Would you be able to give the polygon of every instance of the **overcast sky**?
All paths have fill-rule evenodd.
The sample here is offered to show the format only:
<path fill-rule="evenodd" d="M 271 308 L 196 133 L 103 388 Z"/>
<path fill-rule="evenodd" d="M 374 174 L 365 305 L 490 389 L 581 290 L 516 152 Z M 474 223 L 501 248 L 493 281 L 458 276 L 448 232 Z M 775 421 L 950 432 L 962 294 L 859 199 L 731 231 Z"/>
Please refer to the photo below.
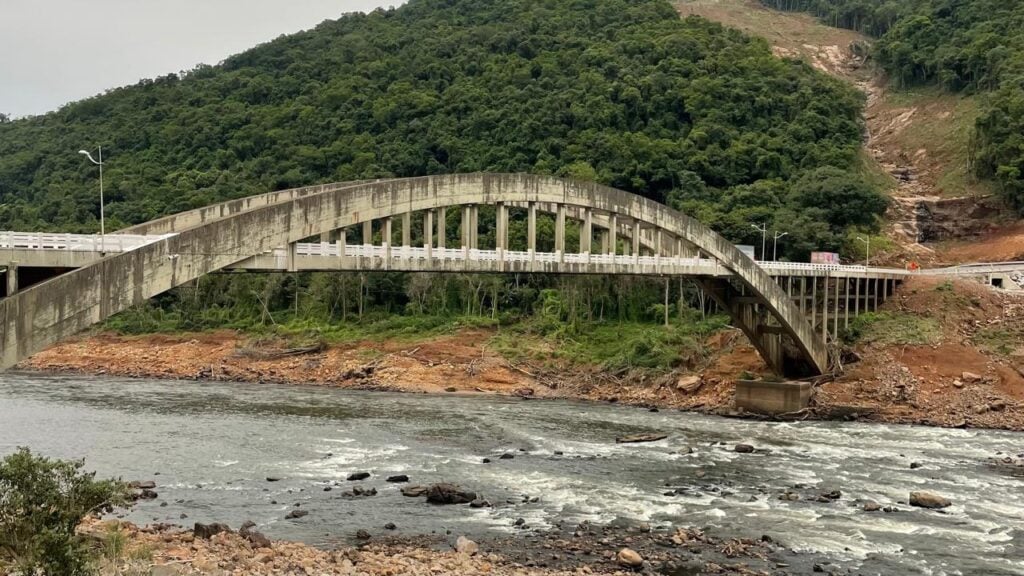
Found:
<path fill-rule="evenodd" d="M 104 90 L 191 68 L 200 63 L 215 64 L 250 47 L 285 34 L 309 28 L 347 12 L 371 10 L 380 6 L 400 5 L 403 0 L 0 0 L 0 111 L 16 117 L 50 112 L 69 102 L 96 95 Z"/>

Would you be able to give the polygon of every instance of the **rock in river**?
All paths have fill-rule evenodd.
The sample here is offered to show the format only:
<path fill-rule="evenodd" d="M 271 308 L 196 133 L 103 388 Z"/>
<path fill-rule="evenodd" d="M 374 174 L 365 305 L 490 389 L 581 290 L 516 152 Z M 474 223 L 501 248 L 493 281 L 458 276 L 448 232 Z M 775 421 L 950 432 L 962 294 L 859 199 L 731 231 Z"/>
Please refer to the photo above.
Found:
<path fill-rule="evenodd" d="M 204 524 L 196 522 L 194 525 L 193 533 L 196 538 L 208 539 L 217 534 L 222 533 L 232 533 L 231 529 L 226 524 L 218 523 Z"/>
<path fill-rule="evenodd" d="M 301 518 L 308 515 L 310 512 L 303 510 L 291 510 L 285 517 L 285 519 L 296 519 Z"/>
<path fill-rule="evenodd" d="M 642 566 L 644 561 L 642 557 L 636 552 L 629 548 L 623 548 L 618 552 L 617 561 L 620 565 L 631 568 L 637 568 Z"/>
<path fill-rule="evenodd" d="M 669 436 L 666 434 L 638 434 L 615 438 L 617 443 L 634 443 L 653 442 L 663 440 Z"/>
<path fill-rule="evenodd" d="M 408 475 L 403 474 L 390 476 L 385 480 L 390 483 L 404 483 L 409 481 Z"/>
<path fill-rule="evenodd" d="M 426 491 L 427 501 L 434 504 L 457 504 L 470 503 L 477 499 L 477 495 L 473 492 L 467 491 L 456 485 L 445 483 L 431 485 Z"/>
<path fill-rule="evenodd" d="M 429 488 L 425 486 L 415 485 L 413 486 L 408 486 L 401 489 L 402 496 L 413 497 L 419 497 L 425 495 Z"/>
<path fill-rule="evenodd" d="M 370 477 L 370 473 L 366 472 L 358 472 L 356 473 L 350 474 L 347 478 L 348 481 L 357 481 L 364 480 Z"/>
<path fill-rule="evenodd" d="M 948 507 L 952 504 L 949 499 L 933 493 L 922 491 L 910 493 L 909 503 L 913 506 L 934 509 L 940 509 Z"/>
<path fill-rule="evenodd" d="M 735 444 L 734 451 L 738 453 L 753 453 L 755 450 L 753 446 L 748 444 Z"/>

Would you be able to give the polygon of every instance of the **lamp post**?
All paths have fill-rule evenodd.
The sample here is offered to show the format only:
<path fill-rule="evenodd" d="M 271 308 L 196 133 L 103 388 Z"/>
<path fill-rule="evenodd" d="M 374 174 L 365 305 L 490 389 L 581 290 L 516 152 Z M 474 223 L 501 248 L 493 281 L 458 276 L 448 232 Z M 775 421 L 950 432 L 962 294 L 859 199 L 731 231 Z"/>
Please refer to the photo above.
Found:
<path fill-rule="evenodd" d="M 101 244 L 100 249 L 101 253 L 105 253 L 105 227 L 104 204 L 103 171 L 103 167 L 102 146 L 98 147 L 98 160 L 93 158 L 89 152 L 85 150 L 80 150 L 79 153 L 86 156 L 92 163 L 99 166 L 100 196 L 100 206 Z"/>
<path fill-rule="evenodd" d="M 774 233 L 773 256 L 773 261 L 777 261 L 777 250 L 778 240 L 788 235 L 788 232 L 783 232 L 781 233 L 777 231 Z"/>
<path fill-rule="evenodd" d="M 754 229 L 760 231 L 762 234 L 762 242 L 761 261 L 766 260 L 766 253 L 765 255 L 766 247 L 767 224 L 763 223 L 760 227 L 752 223 L 751 225 Z"/>
<path fill-rule="evenodd" d="M 866 256 L 865 267 L 868 268 L 870 267 L 870 236 L 866 239 L 863 238 L 858 235 L 857 240 L 866 244 Z"/>

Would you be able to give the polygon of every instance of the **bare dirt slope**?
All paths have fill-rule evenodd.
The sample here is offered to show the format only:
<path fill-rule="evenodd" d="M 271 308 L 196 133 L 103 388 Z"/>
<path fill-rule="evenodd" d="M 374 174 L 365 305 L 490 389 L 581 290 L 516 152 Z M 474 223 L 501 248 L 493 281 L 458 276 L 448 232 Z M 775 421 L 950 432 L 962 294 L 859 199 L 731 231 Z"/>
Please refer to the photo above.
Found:
<path fill-rule="evenodd" d="M 764 38 L 769 42 L 777 55 L 803 59 L 815 67 L 855 85 L 867 95 L 865 117 L 868 133 L 865 145 L 865 171 L 890 186 L 894 202 L 888 218 L 888 235 L 896 242 L 878 256 L 888 263 L 895 264 L 912 260 L 924 263 L 942 263 L 951 261 L 944 254 L 945 245 L 934 246 L 920 244 L 921 234 L 917 208 L 920 203 L 958 197 L 984 197 L 991 193 L 989 186 L 974 179 L 969 171 L 969 143 L 971 127 L 978 114 L 977 99 L 946 93 L 937 89 L 904 90 L 891 88 L 888 79 L 860 56 L 870 44 L 870 39 L 854 32 L 824 25 L 809 15 L 769 10 L 756 0 L 677 0 L 676 5 L 680 14 L 701 16 Z M 964 233 L 973 235 L 990 227 L 968 222 L 965 216 Z M 997 247 L 1001 239 L 993 238 L 980 241 L 991 248 Z"/>

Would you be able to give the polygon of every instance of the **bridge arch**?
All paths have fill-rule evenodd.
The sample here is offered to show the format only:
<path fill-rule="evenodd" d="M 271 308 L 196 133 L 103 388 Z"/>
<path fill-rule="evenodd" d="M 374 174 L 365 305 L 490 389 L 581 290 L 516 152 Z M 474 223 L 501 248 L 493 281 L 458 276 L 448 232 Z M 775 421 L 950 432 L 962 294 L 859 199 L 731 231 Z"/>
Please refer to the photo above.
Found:
<path fill-rule="evenodd" d="M 771 367 L 780 373 L 807 375 L 828 372 L 831 363 L 828 346 L 773 278 L 728 241 L 698 221 L 668 207 L 636 195 L 596 184 L 523 174 L 462 174 L 313 187 L 275 197 L 267 196 L 253 208 L 222 211 L 199 218 L 173 236 L 126 253 L 110 256 L 0 301 L 1 368 L 6 368 L 131 306 L 204 275 L 224 269 L 252 257 L 313 236 L 375 220 L 449 207 L 486 204 L 570 206 L 620 216 L 656 229 L 689 243 L 733 273 L 733 279 L 699 278 L 702 283 L 742 329 Z"/>

